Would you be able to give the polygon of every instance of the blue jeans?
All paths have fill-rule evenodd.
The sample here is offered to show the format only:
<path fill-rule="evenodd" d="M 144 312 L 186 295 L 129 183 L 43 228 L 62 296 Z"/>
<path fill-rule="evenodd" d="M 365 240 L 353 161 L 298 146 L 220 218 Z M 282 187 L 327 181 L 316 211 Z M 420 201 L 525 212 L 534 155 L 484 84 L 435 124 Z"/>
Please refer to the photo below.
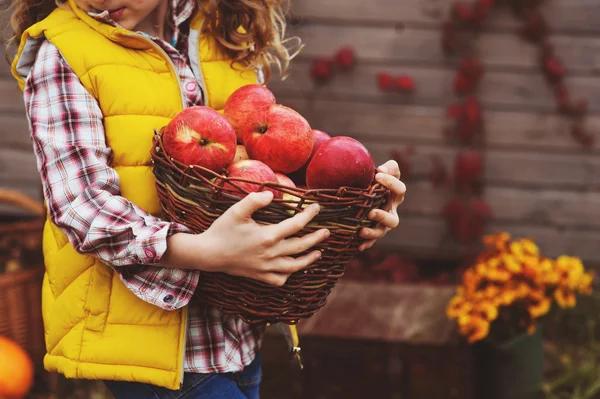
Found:
<path fill-rule="evenodd" d="M 261 356 L 259 351 L 254 361 L 241 372 L 233 373 L 200 374 L 192 373 L 185 373 L 182 387 L 176 391 L 147 384 L 121 381 L 104 381 L 116 399 L 259 399 L 259 386 L 261 378 Z"/>

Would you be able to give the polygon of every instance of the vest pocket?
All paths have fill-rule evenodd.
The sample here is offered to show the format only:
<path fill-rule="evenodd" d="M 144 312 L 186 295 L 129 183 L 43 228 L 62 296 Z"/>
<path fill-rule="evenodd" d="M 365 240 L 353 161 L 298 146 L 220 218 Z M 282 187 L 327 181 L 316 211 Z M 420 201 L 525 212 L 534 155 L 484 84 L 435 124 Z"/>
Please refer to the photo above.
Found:
<path fill-rule="evenodd" d="M 89 290 L 86 301 L 86 307 L 89 311 L 88 320 L 86 324 L 86 329 L 91 331 L 100 332 L 103 330 L 106 324 L 112 288 L 112 279 L 114 271 L 107 265 L 100 261 L 96 261 L 93 267 Z"/>

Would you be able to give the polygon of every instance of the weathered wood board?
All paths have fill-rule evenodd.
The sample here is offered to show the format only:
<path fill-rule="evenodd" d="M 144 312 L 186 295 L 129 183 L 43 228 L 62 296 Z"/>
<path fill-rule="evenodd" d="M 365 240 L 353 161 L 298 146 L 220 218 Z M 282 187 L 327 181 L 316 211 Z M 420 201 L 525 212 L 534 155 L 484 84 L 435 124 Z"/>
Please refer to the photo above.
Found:
<path fill-rule="evenodd" d="M 292 106 L 304 114 L 313 126 L 335 135 L 349 135 L 364 141 L 378 163 L 388 160 L 391 150 L 413 145 L 412 174 L 407 178 L 408 194 L 401 209 L 402 226 L 388 235 L 380 245 L 435 256 L 461 251 L 446 234 L 440 211 L 450 194 L 447 190 L 432 188 L 427 179 L 432 164 L 430 156 L 439 155 L 450 171 L 458 148 L 447 143 L 442 131 L 446 124 L 445 107 L 456 99 L 452 93 L 453 63 L 445 59 L 440 50 L 439 24 L 451 0 L 376 0 L 369 2 L 354 0 L 293 0 L 289 35 L 300 36 L 307 47 L 292 64 L 289 78 L 281 83 L 274 79 L 270 84 L 280 102 Z M 479 92 L 485 108 L 486 133 L 485 138 L 485 198 L 493 209 L 494 219 L 488 230 L 505 229 L 516 234 L 532 235 L 553 254 L 568 252 L 593 262 L 600 262 L 600 170 L 599 146 L 585 150 L 570 137 L 568 123 L 556 113 L 554 101 L 538 69 L 536 49 L 513 35 L 518 24 L 506 11 L 495 14 L 477 44 L 488 70 Z M 574 96 L 589 99 L 591 113 L 586 125 L 593 132 L 600 133 L 600 26 L 600 0 L 547 0 L 544 12 L 553 28 L 551 38 L 569 73 L 567 82 Z M 39 180 L 30 142 L 21 94 L 5 62 L 0 65 L 0 186 L 21 189 L 32 195 L 39 194 Z M 309 76 L 310 61 L 316 56 L 329 55 L 343 45 L 353 45 L 358 55 L 358 67 L 351 73 L 338 75 L 326 86 L 316 88 Z M 376 85 L 376 74 L 383 71 L 413 75 L 418 85 L 414 95 L 380 93 Z"/>
<path fill-rule="evenodd" d="M 442 131 L 447 124 L 445 108 L 456 99 L 452 89 L 455 60 L 445 58 L 440 48 L 440 23 L 447 13 L 451 0 L 379 0 L 368 2 L 356 0 L 333 1 L 295 0 L 292 7 L 290 34 L 301 38 L 306 47 L 294 62 L 285 81 L 274 79 L 270 85 L 280 102 L 293 107 L 305 115 L 314 128 L 322 129 L 333 135 L 348 135 L 364 141 L 378 164 L 390 158 L 392 150 L 412 146 L 416 152 L 410 157 L 412 170 L 406 181 L 408 188 L 406 200 L 400 209 L 401 227 L 391 232 L 379 245 L 425 256 L 439 257 L 456 255 L 462 251 L 448 235 L 440 211 L 451 195 L 448 189 L 434 189 L 428 181 L 433 156 L 439 156 L 450 172 L 459 147 L 447 141 Z M 519 24 L 506 9 L 494 14 L 476 43 L 486 68 L 486 73 L 479 90 L 485 117 L 485 198 L 493 210 L 494 218 L 487 231 L 506 230 L 516 235 L 532 236 L 550 256 L 566 253 L 580 256 L 592 263 L 600 263 L 600 227 L 597 222 L 600 206 L 599 147 L 583 148 L 570 135 L 570 124 L 557 113 L 553 96 L 539 70 L 537 49 L 514 35 Z M 566 0 L 548 0 L 542 9 L 552 29 L 551 41 L 568 70 L 567 84 L 574 98 L 588 98 L 591 113 L 586 122 L 587 129 L 597 136 L 600 131 L 600 52 L 599 40 L 600 0 L 577 2 Z M 333 55 L 336 49 L 351 45 L 357 53 L 357 67 L 349 73 L 338 73 L 324 86 L 315 85 L 310 77 L 310 64 L 315 57 Z M 376 75 L 381 72 L 412 75 L 417 83 L 414 94 L 383 93 L 377 88 Z"/>

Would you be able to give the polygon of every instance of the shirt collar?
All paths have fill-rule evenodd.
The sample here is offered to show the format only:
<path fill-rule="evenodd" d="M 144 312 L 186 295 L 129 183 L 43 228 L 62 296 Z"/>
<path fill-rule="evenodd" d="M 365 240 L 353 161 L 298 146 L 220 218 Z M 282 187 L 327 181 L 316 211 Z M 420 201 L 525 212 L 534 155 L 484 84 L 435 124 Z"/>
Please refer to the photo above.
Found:
<path fill-rule="evenodd" d="M 171 44 L 174 46 L 179 39 L 181 31 L 181 26 L 185 21 L 191 17 L 196 7 L 196 0 L 170 0 L 172 12 L 171 15 L 172 19 L 171 21 L 174 28 L 173 36 Z M 98 13 L 94 12 L 88 12 L 89 15 L 99 21 L 115 27 L 121 27 L 118 23 L 111 18 L 108 11 L 103 11 Z"/>

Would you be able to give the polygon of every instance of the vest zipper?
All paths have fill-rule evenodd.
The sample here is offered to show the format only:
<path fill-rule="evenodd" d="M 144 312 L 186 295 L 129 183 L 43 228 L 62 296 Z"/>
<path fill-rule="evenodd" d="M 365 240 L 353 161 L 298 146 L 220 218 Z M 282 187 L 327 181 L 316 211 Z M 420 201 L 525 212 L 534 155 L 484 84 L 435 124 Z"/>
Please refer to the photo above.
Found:
<path fill-rule="evenodd" d="M 152 40 L 140 34 L 133 34 L 133 35 L 125 33 L 126 36 L 131 36 L 138 37 L 144 41 L 148 43 L 160 52 L 167 61 L 170 66 L 172 74 L 173 74 L 178 86 L 180 94 L 181 99 L 181 103 L 182 109 L 186 109 L 186 103 L 187 103 L 184 92 L 179 79 L 176 68 L 174 64 L 166 52 L 157 44 Z M 183 385 L 184 377 L 184 366 L 186 355 L 187 329 L 187 318 L 188 316 L 187 309 L 182 309 L 183 314 L 182 316 L 182 320 L 184 332 L 182 348 L 181 368 L 180 381 L 181 385 Z"/>
<path fill-rule="evenodd" d="M 190 56 L 190 62 L 192 70 L 194 74 L 200 85 L 201 89 L 203 93 L 203 102 L 205 106 L 209 106 L 209 99 L 208 92 L 204 78 L 203 72 L 200 63 L 200 54 L 199 45 L 200 35 L 203 28 L 204 23 L 204 19 L 203 19 L 198 30 L 192 29 L 190 28 L 188 39 L 188 45 Z"/>
<path fill-rule="evenodd" d="M 176 68 L 173 62 L 165 51 L 157 44 L 152 40 L 141 34 L 137 34 L 130 35 L 132 34 L 125 34 L 126 36 L 130 36 L 137 37 L 148 43 L 161 53 L 170 66 L 171 71 L 177 82 L 180 94 L 182 109 L 186 109 L 186 103 L 187 103 L 185 95 L 178 76 Z"/>

